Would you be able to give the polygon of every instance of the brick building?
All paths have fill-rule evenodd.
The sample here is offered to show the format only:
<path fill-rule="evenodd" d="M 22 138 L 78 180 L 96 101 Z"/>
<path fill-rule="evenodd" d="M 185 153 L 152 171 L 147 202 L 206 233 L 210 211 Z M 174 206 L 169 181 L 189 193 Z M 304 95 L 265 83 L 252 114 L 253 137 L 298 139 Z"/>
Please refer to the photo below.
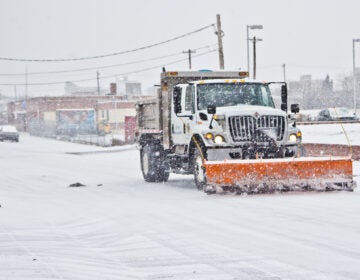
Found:
<path fill-rule="evenodd" d="M 21 131 L 27 131 L 34 134 L 48 136 L 54 135 L 56 130 L 56 121 L 57 111 L 66 109 L 93 110 L 95 114 L 96 125 L 105 123 L 111 127 L 111 131 L 115 134 L 125 134 L 126 121 L 134 119 L 136 114 L 135 107 L 136 99 L 130 100 L 124 100 L 122 96 L 111 95 L 107 96 L 69 96 L 47 97 L 34 97 L 8 103 L 8 122 L 15 125 Z"/>

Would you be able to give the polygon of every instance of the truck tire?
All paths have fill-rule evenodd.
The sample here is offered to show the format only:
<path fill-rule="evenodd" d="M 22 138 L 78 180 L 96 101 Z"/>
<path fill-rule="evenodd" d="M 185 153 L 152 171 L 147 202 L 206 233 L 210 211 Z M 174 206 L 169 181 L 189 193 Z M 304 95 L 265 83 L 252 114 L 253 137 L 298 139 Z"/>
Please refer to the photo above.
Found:
<path fill-rule="evenodd" d="M 147 145 L 143 146 L 140 152 L 141 162 L 141 168 L 144 179 L 147 182 L 166 182 L 169 177 L 169 172 L 165 170 L 164 161 L 164 152 L 162 147 Z"/>
<path fill-rule="evenodd" d="M 195 148 L 194 150 L 193 157 L 193 165 L 194 181 L 196 186 L 198 190 L 204 190 L 204 189 L 206 185 L 206 171 L 203 164 L 204 162 L 204 150 L 203 148 L 200 152 L 199 148 Z"/>

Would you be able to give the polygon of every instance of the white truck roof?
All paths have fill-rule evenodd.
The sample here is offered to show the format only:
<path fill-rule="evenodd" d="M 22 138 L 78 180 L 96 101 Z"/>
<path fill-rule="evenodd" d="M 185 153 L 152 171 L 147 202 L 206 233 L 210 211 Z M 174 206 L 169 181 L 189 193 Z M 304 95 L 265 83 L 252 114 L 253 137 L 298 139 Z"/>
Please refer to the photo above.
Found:
<path fill-rule="evenodd" d="M 255 80 L 247 78 L 243 79 L 222 79 L 216 78 L 218 79 L 216 79 L 196 80 L 190 83 L 198 84 L 211 83 L 248 83 L 253 83 L 260 84 L 267 83 L 264 81 Z"/>
<path fill-rule="evenodd" d="M 217 78 L 237 78 L 241 79 L 245 78 L 249 76 L 248 72 L 244 71 L 227 71 L 223 70 L 217 71 L 203 70 L 199 70 L 201 71 L 170 71 L 162 72 L 161 75 L 162 78 L 169 77 L 183 77 L 181 78 L 195 77 L 198 79 L 199 77 L 203 77 L 208 79 L 212 77 Z"/>

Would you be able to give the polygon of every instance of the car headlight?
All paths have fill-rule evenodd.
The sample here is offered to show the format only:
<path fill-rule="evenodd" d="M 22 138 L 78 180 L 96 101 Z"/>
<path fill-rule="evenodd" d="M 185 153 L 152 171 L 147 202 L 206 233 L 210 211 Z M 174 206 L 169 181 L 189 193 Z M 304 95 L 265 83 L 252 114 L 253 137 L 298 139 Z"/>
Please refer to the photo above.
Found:
<path fill-rule="evenodd" d="M 297 137 L 296 134 L 290 134 L 289 137 L 289 142 L 296 142 L 297 141 Z"/>

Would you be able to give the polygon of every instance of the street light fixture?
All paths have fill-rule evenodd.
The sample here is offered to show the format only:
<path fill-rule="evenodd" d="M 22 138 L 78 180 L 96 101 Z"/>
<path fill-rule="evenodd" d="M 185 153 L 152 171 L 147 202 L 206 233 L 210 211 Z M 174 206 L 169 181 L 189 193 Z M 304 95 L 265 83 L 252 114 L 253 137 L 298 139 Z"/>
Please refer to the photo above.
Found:
<path fill-rule="evenodd" d="M 360 42 L 360 39 L 353 39 L 353 87 L 354 103 L 354 115 L 356 116 L 357 101 L 356 92 L 356 84 L 355 63 L 355 44 L 356 42 Z"/>
<path fill-rule="evenodd" d="M 247 39 L 246 37 L 247 45 L 247 69 L 248 73 L 250 71 L 249 52 L 249 42 L 251 39 L 249 37 L 249 29 L 253 30 L 256 29 L 263 29 L 263 25 L 248 25 L 246 26 L 247 28 Z"/>

